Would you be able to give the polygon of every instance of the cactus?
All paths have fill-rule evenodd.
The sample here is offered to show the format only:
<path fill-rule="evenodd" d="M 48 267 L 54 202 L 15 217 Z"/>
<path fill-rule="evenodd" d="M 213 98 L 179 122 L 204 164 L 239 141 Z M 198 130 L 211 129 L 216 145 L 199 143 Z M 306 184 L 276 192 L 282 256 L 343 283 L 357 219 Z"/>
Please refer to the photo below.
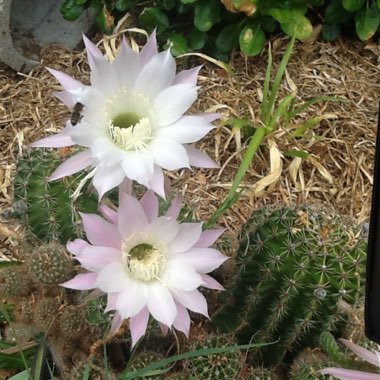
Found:
<path fill-rule="evenodd" d="M 58 317 L 58 315 L 60 304 L 56 299 L 49 298 L 45 298 L 40 300 L 36 303 L 34 317 L 34 321 L 36 325 L 41 331 L 46 333 L 52 328 L 56 321 Z"/>
<path fill-rule="evenodd" d="M 33 279 L 34 279 L 44 285 L 57 285 L 63 282 L 73 275 L 73 264 L 71 259 L 66 253 L 64 248 L 60 245 L 54 242 L 44 244 L 34 250 L 27 258 L 26 262 Z"/>
<path fill-rule="evenodd" d="M 240 379 L 245 364 L 245 360 L 240 350 L 235 350 L 227 352 L 209 355 L 195 357 L 188 360 L 186 364 L 186 368 L 191 378 L 202 380 L 212 380 L 216 379 L 223 380 L 227 380 Z M 206 337 L 203 341 L 197 343 L 193 348 L 193 350 L 228 347 L 237 344 L 227 335 L 211 335 Z"/>
<path fill-rule="evenodd" d="M 32 292 L 33 288 L 33 283 L 31 278 L 26 270 L 23 266 L 18 265 L 2 269 L 0 273 L 0 292 L 6 297 L 13 297 L 18 299 L 20 297 L 26 297 Z"/>
<path fill-rule="evenodd" d="M 65 337 L 70 338 L 77 338 L 79 334 L 83 334 L 87 326 L 86 319 L 85 321 L 83 310 L 76 306 L 67 306 L 60 317 L 59 322 L 60 328 Z"/>
<path fill-rule="evenodd" d="M 32 233 L 42 240 L 49 241 L 57 239 L 64 243 L 68 240 L 77 237 L 80 233 L 80 225 L 78 211 L 89 212 L 95 212 L 97 208 L 97 200 L 95 194 L 86 194 L 75 199 L 71 197 L 78 186 L 82 177 L 77 175 L 68 177 L 55 181 L 47 182 L 47 178 L 61 162 L 60 153 L 55 151 L 39 149 L 34 149 L 26 152 L 18 161 L 17 166 L 17 171 L 14 184 L 14 204 L 18 205 L 17 209 L 21 210 L 26 207 L 26 212 L 21 211 L 21 216 L 24 220 Z"/>
<path fill-rule="evenodd" d="M 340 312 L 339 303 L 343 301 L 349 304 L 355 304 L 362 296 L 366 242 L 360 238 L 358 229 L 340 217 L 329 213 L 316 207 L 301 207 L 265 208 L 255 212 L 248 222 L 243 226 L 240 243 L 236 259 L 236 274 L 228 292 L 224 295 L 222 308 L 213 316 L 213 324 L 224 333 L 234 331 L 239 342 L 248 343 L 253 337 L 256 342 L 276 342 L 261 349 L 253 356 L 255 360 L 266 365 L 277 365 L 283 361 L 289 362 L 302 348 L 316 344 L 321 333 L 335 329 L 344 322 Z"/>

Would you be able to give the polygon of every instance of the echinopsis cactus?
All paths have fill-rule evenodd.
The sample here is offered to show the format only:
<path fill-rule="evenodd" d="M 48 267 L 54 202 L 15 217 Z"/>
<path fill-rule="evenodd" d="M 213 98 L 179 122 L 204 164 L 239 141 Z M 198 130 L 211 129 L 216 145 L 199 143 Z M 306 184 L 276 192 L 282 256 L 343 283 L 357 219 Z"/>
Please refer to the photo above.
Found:
<path fill-rule="evenodd" d="M 342 320 L 339 305 L 343 301 L 349 304 L 355 304 L 362 295 L 366 242 L 360 239 L 358 229 L 340 217 L 314 207 L 301 207 L 265 208 L 255 212 L 248 222 L 243 226 L 240 244 L 236 258 L 237 272 L 228 292 L 223 295 L 224 304 L 213 318 L 214 325 L 224 332 L 235 332 L 239 342 L 246 343 L 252 341 L 273 343 L 257 351 L 254 356 L 255 360 L 266 365 L 275 365 L 283 361 L 288 362 L 303 348 L 317 343 L 319 335 L 323 332 L 337 328 Z"/>
<path fill-rule="evenodd" d="M 78 211 L 89 212 L 95 212 L 98 204 L 95 194 L 87 194 L 76 199 L 72 198 L 72 196 L 78 187 L 83 176 L 68 177 L 57 181 L 48 182 L 47 179 L 56 167 L 61 161 L 61 156 L 57 151 L 41 150 L 26 151 L 23 156 L 17 161 L 17 171 L 14 184 L 14 205 L 18 206 L 13 208 L 16 215 L 19 212 L 26 223 L 31 232 L 40 239 L 45 241 L 58 240 L 64 244 L 70 239 L 80 236 L 79 219 Z"/>

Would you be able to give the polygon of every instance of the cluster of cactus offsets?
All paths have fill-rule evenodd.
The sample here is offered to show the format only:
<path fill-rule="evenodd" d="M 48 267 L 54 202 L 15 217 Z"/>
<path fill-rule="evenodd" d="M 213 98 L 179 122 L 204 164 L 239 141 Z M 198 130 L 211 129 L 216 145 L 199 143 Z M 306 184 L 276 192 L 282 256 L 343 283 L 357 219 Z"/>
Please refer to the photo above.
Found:
<path fill-rule="evenodd" d="M 340 303 L 356 304 L 363 295 L 366 241 L 361 236 L 359 228 L 340 217 L 318 207 L 305 206 L 299 207 L 290 207 L 274 208 L 266 207 L 255 212 L 242 229 L 236 260 L 236 272 L 228 291 L 222 294 L 222 306 L 212 319 L 214 325 L 222 332 L 234 332 L 240 343 L 248 343 L 252 341 L 271 344 L 258 349 L 253 356 L 256 362 L 271 366 L 284 362 L 290 362 L 299 351 L 305 347 L 315 345 L 323 331 L 335 331 L 346 322 L 341 314 Z"/>
<path fill-rule="evenodd" d="M 20 215 L 35 236 L 44 241 L 58 240 L 64 244 L 69 240 L 81 235 L 79 211 L 92 213 L 96 211 L 98 205 L 96 195 L 91 193 L 75 198 L 72 197 L 84 176 L 71 176 L 48 183 L 47 179 L 63 160 L 58 150 L 34 149 L 24 153 L 17 163 L 17 171 L 14 184 L 14 211 L 17 212 L 16 208 L 22 210 Z M 81 191 L 87 191 L 85 186 Z"/>

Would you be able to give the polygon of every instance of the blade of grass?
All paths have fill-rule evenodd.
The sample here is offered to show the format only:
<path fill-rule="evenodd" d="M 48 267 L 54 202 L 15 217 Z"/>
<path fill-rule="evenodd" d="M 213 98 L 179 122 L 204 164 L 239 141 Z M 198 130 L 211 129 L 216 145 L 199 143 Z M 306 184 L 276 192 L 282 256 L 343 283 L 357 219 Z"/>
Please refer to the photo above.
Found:
<path fill-rule="evenodd" d="M 272 59 L 271 46 L 269 43 L 268 54 L 268 62 L 266 70 L 264 83 L 263 90 L 263 97 L 261 107 L 261 117 L 263 120 L 263 115 L 267 115 L 270 111 L 269 109 L 268 111 L 268 96 L 270 83 L 270 79 L 272 68 Z"/>
<path fill-rule="evenodd" d="M 273 131 L 273 129 L 278 120 L 278 119 L 287 114 L 288 106 L 291 103 L 295 96 L 294 94 L 290 94 L 281 100 L 272 117 L 271 117 L 267 127 L 269 131 Z"/>

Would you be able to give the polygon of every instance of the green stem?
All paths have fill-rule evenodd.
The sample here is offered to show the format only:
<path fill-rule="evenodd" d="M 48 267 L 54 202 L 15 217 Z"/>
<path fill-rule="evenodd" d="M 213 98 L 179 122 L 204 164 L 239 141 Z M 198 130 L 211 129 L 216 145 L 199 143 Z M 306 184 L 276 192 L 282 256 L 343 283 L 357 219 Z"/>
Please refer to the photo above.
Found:
<path fill-rule="evenodd" d="M 264 126 L 257 128 L 253 136 L 250 141 L 237 172 L 230 189 L 225 199 L 214 213 L 210 218 L 204 225 L 203 229 L 208 229 L 212 227 L 223 213 L 238 199 L 236 192 L 257 150 L 265 136 L 267 132 L 267 128 Z"/>

